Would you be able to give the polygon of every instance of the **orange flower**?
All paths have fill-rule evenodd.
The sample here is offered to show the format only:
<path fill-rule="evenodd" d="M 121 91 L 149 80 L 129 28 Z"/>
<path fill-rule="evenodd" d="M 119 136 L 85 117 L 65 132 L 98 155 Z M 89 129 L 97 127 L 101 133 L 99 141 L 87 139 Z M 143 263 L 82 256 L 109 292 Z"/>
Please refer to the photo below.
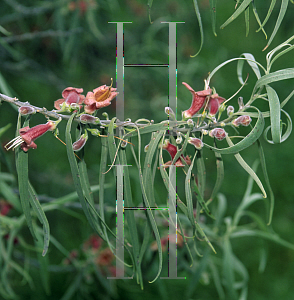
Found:
<path fill-rule="evenodd" d="M 110 105 L 112 100 L 118 95 L 118 92 L 116 92 L 117 88 L 112 88 L 112 82 L 110 87 L 104 85 L 97 88 L 92 91 L 94 92 L 88 92 L 84 101 L 85 105 L 86 103 L 85 109 L 84 109 L 86 113 L 91 114 L 95 112 L 98 109 L 109 106 Z"/>
<path fill-rule="evenodd" d="M 82 88 L 78 88 L 68 87 L 67 88 L 63 90 L 62 95 L 63 99 L 56 100 L 54 103 L 54 107 L 58 110 L 62 109 L 60 105 L 65 102 L 66 104 L 70 105 L 74 103 L 75 104 L 82 104 L 85 98 L 85 96 L 80 93 L 84 92 Z M 82 107 L 83 106 L 80 106 L 80 110 Z"/>

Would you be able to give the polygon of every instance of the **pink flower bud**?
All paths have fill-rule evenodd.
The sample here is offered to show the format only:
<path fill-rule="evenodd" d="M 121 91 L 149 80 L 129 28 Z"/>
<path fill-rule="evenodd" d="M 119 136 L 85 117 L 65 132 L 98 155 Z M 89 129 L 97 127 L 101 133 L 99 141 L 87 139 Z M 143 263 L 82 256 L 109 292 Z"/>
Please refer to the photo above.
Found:
<path fill-rule="evenodd" d="M 191 138 L 191 136 L 188 140 L 188 144 L 189 143 L 195 146 L 197 150 L 198 148 L 198 150 L 202 149 L 203 145 L 203 143 L 201 139 L 197 138 Z"/>
<path fill-rule="evenodd" d="M 230 116 L 233 112 L 234 114 L 234 107 L 232 106 L 228 106 L 227 109 L 227 115 Z"/>
<path fill-rule="evenodd" d="M 99 118 L 93 116 L 88 114 L 82 114 L 80 117 L 80 121 L 85 124 L 88 123 L 95 124 L 99 124 L 100 122 Z"/>
<path fill-rule="evenodd" d="M 36 111 L 33 107 L 29 106 L 20 106 L 18 110 L 21 115 L 25 115 L 34 114 L 36 113 Z"/>
<path fill-rule="evenodd" d="M 237 127 L 237 126 L 241 125 L 240 124 L 244 126 L 248 126 L 251 122 L 252 120 L 250 116 L 246 115 L 241 115 L 243 116 L 240 116 L 234 120 L 232 122 L 233 125 Z"/>
<path fill-rule="evenodd" d="M 224 139 L 227 135 L 226 131 L 222 128 L 215 128 L 209 132 L 209 135 L 212 137 L 214 137 L 220 141 Z"/>
<path fill-rule="evenodd" d="M 86 130 L 85 133 L 82 135 L 81 136 L 76 142 L 74 142 L 72 146 L 74 151 L 78 151 L 82 149 L 84 146 L 88 138 L 88 135 Z"/>

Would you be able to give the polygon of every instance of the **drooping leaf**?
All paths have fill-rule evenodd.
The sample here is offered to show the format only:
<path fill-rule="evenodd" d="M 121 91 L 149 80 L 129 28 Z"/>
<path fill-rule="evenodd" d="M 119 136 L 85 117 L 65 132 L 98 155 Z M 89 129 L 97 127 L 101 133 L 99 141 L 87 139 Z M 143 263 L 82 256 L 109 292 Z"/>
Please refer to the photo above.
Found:
<path fill-rule="evenodd" d="M 222 29 L 225 27 L 238 17 L 249 5 L 252 1 L 253 0 L 244 0 L 241 4 L 231 16 L 227 21 L 220 26 L 221 30 Z"/>

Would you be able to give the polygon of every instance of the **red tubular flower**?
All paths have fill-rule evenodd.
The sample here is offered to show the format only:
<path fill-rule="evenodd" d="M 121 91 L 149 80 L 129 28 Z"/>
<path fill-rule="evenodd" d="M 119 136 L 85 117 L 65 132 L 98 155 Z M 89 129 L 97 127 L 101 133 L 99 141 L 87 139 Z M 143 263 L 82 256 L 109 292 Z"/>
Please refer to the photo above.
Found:
<path fill-rule="evenodd" d="M 244 126 L 248 126 L 251 122 L 252 120 L 250 116 L 246 115 L 241 115 L 243 116 L 240 116 L 234 120 L 232 122 L 233 125 L 237 127 L 237 126 L 241 125 L 240 124 Z"/>
<path fill-rule="evenodd" d="M 213 116 L 217 113 L 219 108 L 220 104 L 226 100 L 226 99 L 223 98 L 218 96 L 217 92 L 216 94 L 211 95 L 211 96 L 208 103 L 209 114 Z"/>
<path fill-rule="evenodd" d="M 19 146 L 21 147 L 23 151 L 27 152 L 30 148 L 35 149 L 37 148 L 37 146 L 34 142 L 37 138 L 41 136 L 48 131 L 53 131 L 56 127 L 56 122 L 50 121 L 49 121 L 45 124 L 40 124 L 31 128 L 29 128 L 29 126 L 24 127 L 19 130 L 20 135 L 15 138 L 5 145 L 5 149 L 8 150 L 12 148 L 15 148 Z"/>
<path fill-rule="evenodd" d="M 173 160 L 177 152 L 177 147 L 174 145 L 170 143 L 168 139 L 166 139 L 162 147 L 162 149 L 167 150 L 169 153 L 172 159 Z M 181 158 L 179 157 L 175 163 L 174 165 L 177 167 L 183 167 L 185 166 L 182 162 Z M 182 154 L 181 156 L 189 166 L 191 163 L 191 161 L 188 155 L 185 158 Z M 172 163 L 172 161 L 169 161 L 164 164 L 164 166 L 165 168 L 171 165 Z"/>
<path fill-rule="evenodd" d="M 187 110 L 183 112 L 183 119 L 188 119 L 192 117 L 202 108 L 205 102 L 206 97 L 210 95 L 211 95 L 212 90 L 210 89 L 205 90 L 196 92 L 186 83 L 184 82 L 181 83 L 184 85 L 185 85 L 187 89 L 191 92 L 192 96 L 192 102 L 191 107 Z"/>
<path fill-rule="evenodd" d="M 84 101 L 86 105 L 84 109 L 86 113 L 91 114 L 95 112 L 98 109 L 109 106 L 110 105 L 112 100 L 118 95 L 118 92 L 116 92 L 117 88 L 112 88 L 112 83 L 109 87 L 105 85 L 99 87 L 93 90 L 93 92 L 88 92 Z"/>
<path fill-rule="evenodd" d="M 56 100 L 54 103 L 54 107 L 59 110 L 61 109 L 60 105 L 65 102 L 66 104 L 70 105 L 74 103 L 77 104 L 82 104 L 85 98 L 85 96 L 80 94 L 84 91 L 83 90 L 82 88 L 77 88 L 69 87 L 65 89 L 64 89 L 62 93 L 62 95 L 63 99 Z M 80 106 L 80 110 L 82 107 L 83 106 Z"/>
<path fill-rule="evenodd" d="M 214 137 L 220 141 L 224 139 L 227 135 L 226 131 L 222 128 L 215 128 L 209 132 L 209 135 L 212 137 Z"/>

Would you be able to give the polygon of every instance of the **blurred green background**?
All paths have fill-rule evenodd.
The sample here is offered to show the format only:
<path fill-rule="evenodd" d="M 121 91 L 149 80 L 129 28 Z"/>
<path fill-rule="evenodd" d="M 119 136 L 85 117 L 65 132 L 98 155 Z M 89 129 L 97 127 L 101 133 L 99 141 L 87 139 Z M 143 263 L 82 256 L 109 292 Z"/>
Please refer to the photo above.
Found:
<path fill-rule="evenodd" d="M 209 0 L 198 1 L 204 29 L 204 43 L 200 54 L 196 58 L 191 58 L 200 48 L 200 31 L 192 1 L 153 1 L 151 12 L 152 26 L 149 21 L 147 1 L 138 0 L 118 1 L 114 0 L 102 1 L 35 1 L 17 2 L 13 0 L 6 0 L 0 2 L 0 25 L 11 34 L 2 34 L 0 46 L 0 92 L 37 106 L 52 109 L 54 101 L 60 98 L 62 90 L 68 86 L 82 87 L 86 93 L 103 84 L 110 85 L 110 79 L 116 77 L 116 25 L 107 22 L 127 21 L 133 24 L 124 24 L 124 52 L 126 64 L 141 63 L 168 63 L 168 26 L 159 21 L 171 21 L 186 22 L 177 26 L 178 119 L 191 104 L 191 95 L 180 82 L 186 82 L 197 91 L 204 88 L 204 80 L 215 67 L 226 60 L 239 56 L 245 52 L 252 53 L 257 61 L 264 65 L 267 51 L 262 51 L 267 42 L 262 32 L 256 32 L 258 25 L 250 8 L 250 32 L 246 38 L 244 13 L 222 31 L 218 28 L 234 12 L 235 0 L 217 1 L 217 37 L 212 33 Z M 248 299 L 294 299 L 293 277 L 294 273 L 294 252 L 270 242 L 263 242 L 268 256 L 267 266 L 262 274 L 258 272 L 258 255 L 260 240 L 247 238 L 235 240 L 234 247 L 238 257 L 247 267 L 250 275 Z M 272 227 L 285 240 L 294 243 L 293 227 L 294 223 L 293 182 L 294 176 L 293 135 L 281 145 L 270 145 L 263 141 L 269 175 L 276 198 Z M 167 99 L 168 87 L 168 71 L 163 68 L 125 68 L 125 116 L 135 120 L 142 117 L 159 121 L 165 119 L 164 107 L 168 105 Z M 59 197 L 75 190 L 73 184 L 64 146 L 49 134 L 38 141 L 38 149 L 30 153 L 29 164 L 31 181 L 38 194 L 50 197 Z M 134 281 L 117 282 L 119 299 L 155 299 L 164 297 L 158 292 L 167 293 L 166 299 L 177 299 L 194 274 L 187 274 L 187 280 L 169 281 L 159 280 L 153 284 L 147 284 L 142 292 Z M 53 236 L 62 241 L 68 250 L 78 247 L 92 231 L 84 221 L 75 227 L 75 233 L 71 229 L 76 220 L 59 212 L 49 212 L 48 216 Z M 232 214 L 241 200 L 247 184 L 247 175 L 232 156 L 224 156 L 225 178 L 221 191 L 228 199 L 228 214 Z M 211 84 L 222 97 L 228 98 L 240 88 L 236 73 L 236 63 L 231 63 L 219 71 L 213 78 Z M 60 299 L 64 284 L 69 284 L 66 278 L 51 276 L 52 296 L 44 296 L 42 287 L 36 284 L 38 297 L 30 296 L 30 288 L 22 287 L 23 299 Z M 293 25 L 294 5 L 290 2 L 288 10 L 276 36 L 268 50 L 272 49 L 294 34 Z M 3 145 L 14 137 L 17 111 L 7 103 L 2 103 L 0 114 L 0 128 L 11 122 L 12 125 L 2 138 Z M 91 183 L 98 185 L 99 155 L 86 155 Z M 210 285 L 199 284 L 192 299 L 218 299 L 211 282 Z M 208 188 L 212 189 L 215 181 L 215 162 L 208 150 L 206 154 L 207 182 Z M 287 80 L 273 86 L 283 101 L 293 89 L 293 80 Z M 293 53 L 289 52 L 275 63 L 273 70 L 294 67 Z M 255 82 L 254 74 L 250 73 L 248 82 L 239 95 L 243 96 L 245 101 L 249 98 Z M 276 3 L 270 20 L 265 28 L 269 37 L 273 29 L 281 7 Z M 250 165 L 258 158 L 257 149 L 254 145 L 241 154 Z M 262 21 L 266 17 L 270 1 L 254 1 Z M 98 141 L 91 137 L 86 146 L 86 153 L 97 153 Z M 36 115 L 32 118 L 31 126 L 45 122 L 45 117 Z M 115 100 L 112 105 L 103 110 L 111 117 L 115 116 Z M 265 218 L 264 206 L 256 203 L 254 210 Z M 293 100 L 284 109 L 293 117 Z M 59 126 L 60 138 L 64 140 L 65 123 Z M 108 191 L 107 200 L 115 199 L 115 191 Z M 108 299 L 104 289 L 102 295 L 88 299 Z M 230 102 L 237 110 L 237 96 Z M 8 157 L 13 162 L 13 152 L 8 152 Z M 59 259 L 51 256 L 50 260 L 57 263 Z"/>

